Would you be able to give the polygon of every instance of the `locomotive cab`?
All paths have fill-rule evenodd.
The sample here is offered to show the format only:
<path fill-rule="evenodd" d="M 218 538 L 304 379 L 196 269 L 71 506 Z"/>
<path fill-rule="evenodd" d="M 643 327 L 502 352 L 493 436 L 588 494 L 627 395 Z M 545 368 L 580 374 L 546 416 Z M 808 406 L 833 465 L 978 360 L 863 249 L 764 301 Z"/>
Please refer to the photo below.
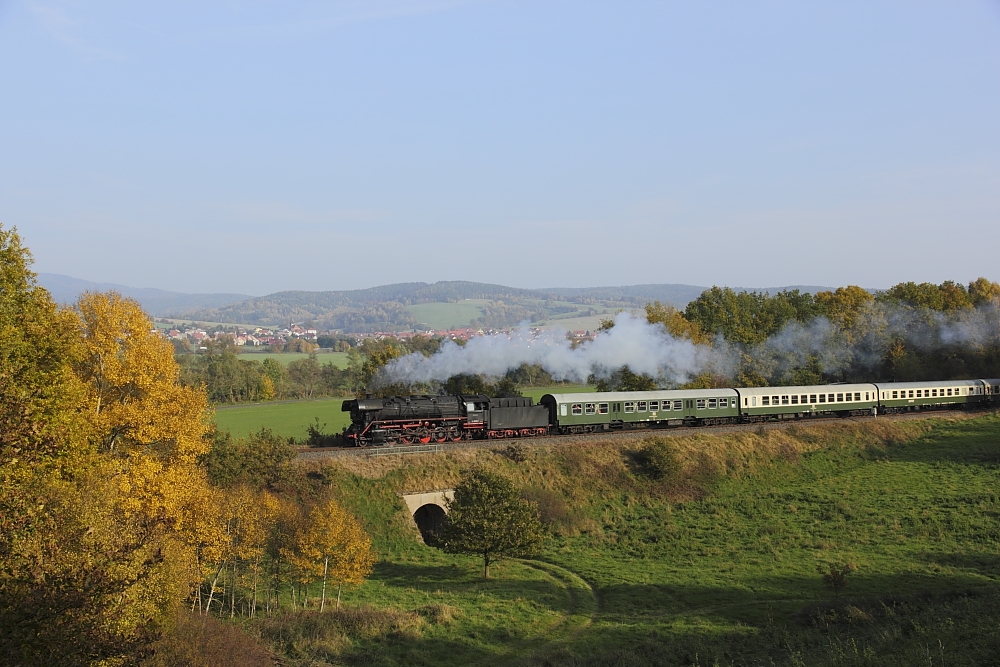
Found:
<path fill-rule="evenodd" d="M 464 408 L 465 415 L 467 419 L 466 426 L 467 428 L 473 425 L 485 425 L 490 405 L 490 399 L 485 396 L 463 396 Z"/>

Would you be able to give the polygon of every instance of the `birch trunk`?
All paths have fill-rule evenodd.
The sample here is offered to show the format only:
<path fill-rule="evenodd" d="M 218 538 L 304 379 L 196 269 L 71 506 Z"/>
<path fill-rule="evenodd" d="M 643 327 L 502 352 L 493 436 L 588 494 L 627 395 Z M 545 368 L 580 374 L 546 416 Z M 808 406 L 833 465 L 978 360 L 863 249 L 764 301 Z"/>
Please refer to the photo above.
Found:
<path fill-rule="evenodd" d="M 320 612 L 322 613 L 325 608 L 325 595 L 327 584 L 328 563 L 329 557 L 324 558 L 324 567 L 323 580 Z M 338 594 L 338 609 L 339 607 L 339 592 Z"/>
<path fill-rule="evenodd" d="M 211 585 L 209 598 L 204 610 L 204 615 L 208 615 L 210 611 L 210 606 L 213 600 L 215 590 L 219 579 L 224 568 L 224 564 L 219 567 Z"/>

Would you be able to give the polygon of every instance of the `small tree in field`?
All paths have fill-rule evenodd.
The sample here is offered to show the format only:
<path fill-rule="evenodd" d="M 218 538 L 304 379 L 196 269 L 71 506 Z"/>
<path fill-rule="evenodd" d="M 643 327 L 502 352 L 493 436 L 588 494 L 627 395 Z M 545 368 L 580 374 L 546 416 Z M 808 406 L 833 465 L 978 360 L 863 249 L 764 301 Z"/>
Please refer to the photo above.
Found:
<path fill-rule="evenodd" d="M 821 565 L 817 566 L 817 569 L 822 578 L 824 585 L 834 593 L 835 598 L 839 597 L 840 592 L 847 586 L 848 581 L 847 576 L 858 568 L 854 563 L 848 563 L 844 565 L 829 564 L 826 569 Z"/>
<path fill-rule="evenodd" d="M 506 557 L 522 557 L 534 554 L 544 540 L 544 530 L 536 504 L 522 498 L 512 482 L 499 475 L 483 471 L 473 471 L 465 476 L 456 487 L 454 500 L 449 502 L 449 514 L 443 530 L 442 543 L 446 552 L 482 555 L 484 567 L 484 578 L 488 579 L 490 564 Z"/>

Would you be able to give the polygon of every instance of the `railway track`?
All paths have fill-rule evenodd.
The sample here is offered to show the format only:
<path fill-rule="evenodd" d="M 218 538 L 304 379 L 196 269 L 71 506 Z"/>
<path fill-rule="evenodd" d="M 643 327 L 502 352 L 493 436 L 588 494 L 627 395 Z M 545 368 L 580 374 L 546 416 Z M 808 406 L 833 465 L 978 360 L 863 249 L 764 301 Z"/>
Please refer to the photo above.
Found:
<path fill-rule="evenodd" d="M 624 431 L 612 431 L 588 434 L 556 435 L 521 438 L 482 440 L 412 445 L 371 447 L 300 448 L 296 461 L 307 461 L 354 456 L 370 457 L 443 452 L 458 449 L 503 449 L 512 444 L 531 446 L 549 446 L 574 440 L 637 442 L 654 435 L 677 436 L 700 434 L 716 434 L 766 431 L 784 429 L 794 426 L 832 424 L 850 422 L 854 423 L 881 420 L 898 421 L 929 418 L 943 414 L 956 414 L 971 415 L 983 411 L 938 410 L 925 412 L 883 415 L 876 417 L 823 417 L 748 424 L 690 427 L 672 427 L 656 429 L 640 429 Z"/>

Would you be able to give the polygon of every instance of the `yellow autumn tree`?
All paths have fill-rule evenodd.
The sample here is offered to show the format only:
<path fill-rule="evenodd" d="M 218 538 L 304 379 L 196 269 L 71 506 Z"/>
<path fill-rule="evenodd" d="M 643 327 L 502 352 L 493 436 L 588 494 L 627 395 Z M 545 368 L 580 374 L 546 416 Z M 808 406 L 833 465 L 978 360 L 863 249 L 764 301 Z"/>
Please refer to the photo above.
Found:
<path fill-rule="evenodd" d="M 266 548 L 273 531 L 279 510 L 278 500 L 266 491 L 258 491 L 246 485 L 240 485 L 218 493 L 216 532 L 223 538 L 214 544 L 211 553 L 215 558 L 212 576 L 207 604 L 203 612 L 208 615 L 222 574 L 228 570 L 228 586 L 226 591 L 229 595 L 230 617 L 235 615 L 237 588 L 242 577 L 248 574 L 252 588 L 252 594 L 249 598 L 249 615 L 253 617 L 257 602 L 257 595 Z"/>
<path fill-rule="evenodd" d="M 664 304 L 658 301 L 645 305 L 647 321 L 651 324 L 660 323 L 669 334 L 677 338 L 686 338 L 697 344 L 709 344 L 712 340 L 701 329 L 697 323 L 687 319 L 681 311 L 669 304 Z"/>
<path fill-rule="evenodd" d="M 848 333 L 852 332 L 862 311 L 875 301 L 875 297 L 868 291 L 858 286 L 850 285 L 846 287 L 840 287 L 833 291 L 823 291 L 816 293 L 815 300 L 825 311 L 830 320 L 839 326 L 841 330 Z"/>
<path fill-rule="evenodd" d="M 331 498 L 318 504 L 310 511 L 306 523 L 295 538 L 294 547 L 288 554 L 289 559 L 305 575 L 322 576 L 321 613 L 325 608 L 326 583 L 331 580 L 337 584 L 337 609 L 340 605 L 342 586 L 361 584 L 370 573 L 377 559 L 371 545 L 371 540 L 355 517 L 347 512 L 335 499 Z"/>
<path fill-rule="evenodd" d="M 170 343 L 154 331 L 153 323 L 136 302 L 114 293 L 82 295 L 77 305 L 81 343 L 75 362 L 76 374 L 85 387 L 82 415 L 90 425 L 89 436 L 100 457 L 100 490 L 110 507 L 104 514 L 105 532 L 122 546 L 115 575 L 130 583 L 123 592 L 113 620 L 121 633 L 138 624 L 163 619 L 173 604 L 183 599 L 200 579 L 198 547 L 214 539 L 201 533 L 211 529 L 199 516 L 199 505 L 205 498 L 208 481 L 196 458 L 209 449 L 205 436 L 209 428 L 208 400 L 203 390 L 182 386 Z"/>

